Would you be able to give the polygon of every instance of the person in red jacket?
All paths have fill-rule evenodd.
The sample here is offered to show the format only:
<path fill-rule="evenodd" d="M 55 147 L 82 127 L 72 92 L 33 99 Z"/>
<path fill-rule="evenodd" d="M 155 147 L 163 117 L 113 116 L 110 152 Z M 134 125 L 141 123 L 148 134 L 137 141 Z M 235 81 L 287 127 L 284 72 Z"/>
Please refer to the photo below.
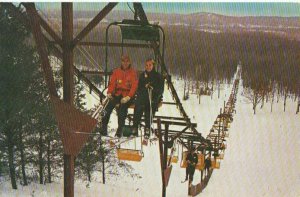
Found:
<path fill-rule="evenodd" d="M 125 123 L 125 121 L 128 111 L 128 107 L 132 104 L 135 94 L 137 87 L 138 81 L 136 71 L 131 66 L 130 59 L 128 55 L 123 55 L 121 59 L 121 67 L 115 69 L 112 74 L 108 87 L 107 96 L 110 100 L 105 109 L 105 114 L 102 119 L 102 129 L 101 131 L 102 135 L 107 135 L 107 125 L 109 121 L 111 113 L 117 104 L 120 104 L 117 112 L 118 114 L 118 127 L 115 137 L 122 137 L 122 129 Z"/>

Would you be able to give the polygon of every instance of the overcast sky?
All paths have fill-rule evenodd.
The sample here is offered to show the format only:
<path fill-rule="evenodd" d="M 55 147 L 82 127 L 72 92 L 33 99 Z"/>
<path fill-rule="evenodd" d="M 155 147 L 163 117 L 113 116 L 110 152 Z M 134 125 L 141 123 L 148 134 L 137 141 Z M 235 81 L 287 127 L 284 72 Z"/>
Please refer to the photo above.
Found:
<path fill-rule="evenodd" d="M 187 14 L 201 12 L 206 12 L 220 14 L 224 15 L 239 16 L 296 16 L 300 17 L 300 3 L 292 3 L 286 2 L 282 3 L 270 2 L 254 2 L 248 3 L 238 2 L 232 3 L 224 2 L 218 3 L 214 2 L 210 3 L 205 2 L 171 3 L 169 2 L 157 3 L 143 2 L 143 6 L 146 13 L 154 12 L 159 13 L 170 13 Z M 107 3 L 91 3 L 85 2 L 83 3 L 74 3 L 74 10 L 99 10 L 103 8 Z M 37 3 L 37 7 L 41 9 L 60 9 L 60 3 Z M 130 11 L 130 6 L 132 10 L 133 8 L 132 2 L 127 4 L 123 2 L 118 4 L 115 8 L 117 10 L 125 10 Z"/>

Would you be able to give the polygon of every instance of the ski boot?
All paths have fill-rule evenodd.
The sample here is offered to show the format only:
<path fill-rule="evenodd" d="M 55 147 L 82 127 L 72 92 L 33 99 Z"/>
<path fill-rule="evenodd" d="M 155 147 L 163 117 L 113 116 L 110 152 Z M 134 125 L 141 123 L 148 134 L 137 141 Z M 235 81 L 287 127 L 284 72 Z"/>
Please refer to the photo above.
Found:
<path fill-rule="evenodd" d="M 122 136 L 122 134 L 121 129 L 118 128 L 116 133 L 115 136 L 116 137 L 121 138 Z"/>
<path fill-rule="evenodd" d="M 142 144 L 146 146 L 148 145 L 148 141 L 150 136 L 150 129 L 149 128 L 145 128 L 144 134 L 144 138 Z"/>
<path fill-rule="evenodd" d="M 138 137 L 138 128 L 133 128 L 132 131 L 131 137 Z"/>

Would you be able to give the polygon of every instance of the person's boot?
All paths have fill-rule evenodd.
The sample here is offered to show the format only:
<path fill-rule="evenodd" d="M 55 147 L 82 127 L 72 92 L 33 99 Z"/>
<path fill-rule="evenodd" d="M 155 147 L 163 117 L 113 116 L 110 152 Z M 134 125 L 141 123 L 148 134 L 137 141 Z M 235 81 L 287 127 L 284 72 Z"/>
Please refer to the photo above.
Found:
<path fill-rule="evenodd" d="M 133 127 L 131 136 L 139 137 L 138 136 L 138 128 L 134 128 Z"/>
<path fill-rule="evenodd" d="M 100 132 L 101 135 L 104 136 L 108 136 L 107 128 L 108 127 L 102 126 Z"/>
<path fill-rule="evenodd" d="M 101 131 L 101 135 L 104 136 L 108 136 L 108 135 L 107 131 Z"/>
<path fill-rule="evenodd" d="M 150 136 L 150 129 L 149 128 L 145 128 L 144 133 L 145 138 L 148 139 Z"/>
<path fill-rule="evenodd" d="M 121 138 L 122 136 L 122 134 L 121 129 L 118 128 L 116 133 L 115 136 L 116 137 Z"/>

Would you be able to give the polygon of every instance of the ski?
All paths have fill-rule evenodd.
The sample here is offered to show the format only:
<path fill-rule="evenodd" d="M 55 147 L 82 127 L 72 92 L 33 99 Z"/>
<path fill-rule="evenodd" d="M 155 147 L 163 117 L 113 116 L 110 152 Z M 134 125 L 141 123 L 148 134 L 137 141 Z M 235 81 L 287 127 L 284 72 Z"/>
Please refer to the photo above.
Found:
<path fill-rule="evenodd" d="M 119 139 L 115 141 L 113 140 L 112 140 L 109 142 L 111 147 L 115 147 L 127 142 L 137 137 L 135 136 L 131 136 L 133 137 L 121 138 L 117 138 Z"/>
<path fill-rule="evenodd" d="M 103 136 L 101 137 L 105 138 L 101 140 L 105 142 L 106 142 L 106 143 L 111 141 L 115 141 L 119 140 L 119 137 Z"/>

